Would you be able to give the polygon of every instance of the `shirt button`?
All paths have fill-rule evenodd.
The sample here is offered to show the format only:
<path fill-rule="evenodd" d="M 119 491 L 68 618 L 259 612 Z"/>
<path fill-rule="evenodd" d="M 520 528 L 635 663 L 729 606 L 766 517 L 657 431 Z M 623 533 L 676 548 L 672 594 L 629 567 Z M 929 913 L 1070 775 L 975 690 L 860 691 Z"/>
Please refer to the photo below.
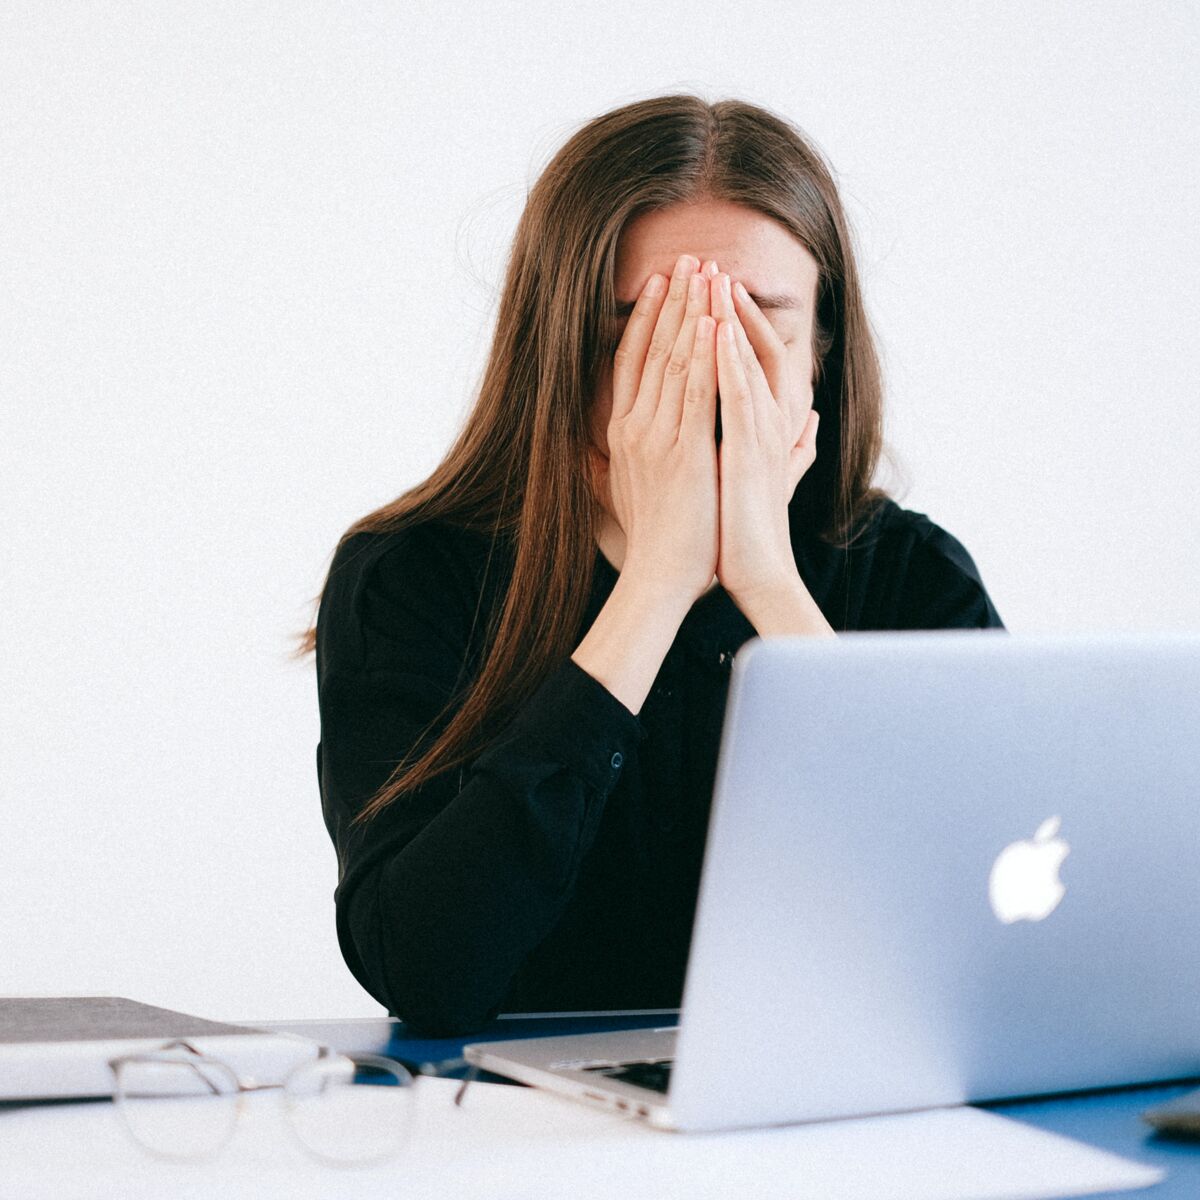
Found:
<path fill-rule="evenodd" d="M 611 760 L 611 766 L 615 769 L 620 768 L 623 762 L 623 756 L 619 751 L 613 753 Z"/>

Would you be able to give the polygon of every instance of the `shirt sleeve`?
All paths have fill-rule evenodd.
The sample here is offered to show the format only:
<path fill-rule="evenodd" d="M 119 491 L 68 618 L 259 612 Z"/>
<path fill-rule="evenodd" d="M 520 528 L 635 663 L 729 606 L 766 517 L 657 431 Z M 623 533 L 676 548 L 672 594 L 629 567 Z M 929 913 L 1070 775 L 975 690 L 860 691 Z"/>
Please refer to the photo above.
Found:
<path fill-rule="evenodd" d="M 909 552 L 901 583 L 898 629 L 925 630 L 964 628 L 1004 628 L 1003 623 L 984 585 L 975 562 L 962 543 L 941 527 L 921 515 L 917 534 Z"/>
<path fill-rule="evenodd" d="M 318 688 L 321 722 L 318 768 L 325 820 L 338 853 L 339 881 L 334 893 L 339 946 L 354 976 L 391 1012 L 427 1036 L 452 1036 L 478 1029 L 496 1015 L 515 973 L 562 915 L 625 759 L 645 736 L 639 718 L 569 656 L 559 660 L 520 711 L 470 764 L 444 773 L 398 798 L 365 826 L 350 821 L 414 745 L 426 748 L 454 714 L 438 714 L 453 693 L 468 652 L 468 621 L 480 597 L 463 593 L 463 573 L 441 569 L 441 555 L 422 552 L 420 539 L 407 538 L 364 571 L 327 586 L 318 618 Z"/>

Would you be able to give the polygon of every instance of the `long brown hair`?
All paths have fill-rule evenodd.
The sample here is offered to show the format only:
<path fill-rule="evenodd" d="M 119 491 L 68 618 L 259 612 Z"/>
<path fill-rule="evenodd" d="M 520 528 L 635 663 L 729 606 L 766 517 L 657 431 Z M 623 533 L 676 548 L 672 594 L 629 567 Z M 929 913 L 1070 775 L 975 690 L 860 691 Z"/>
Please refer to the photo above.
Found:
<path fill-rule="evenodd" d="M 592 119 L 563 145 L 533 186 L 517 227 L 502 288 L 494 337 L 473 409 L 446 457 L 426 480 L 352 524 L 337 545 L 360 532 L 387 532 L 432 520 L 512 540 L 512 574 L 477 675 L 448 724 L 421 754 L 415 745 L 355 818 L 365 822 L 405 792 L 476 757 L 485 729 L 496 730 L 574 649 L 592 583 L 601 511 L 591 484 L 589 410 L 615 318 L 614 276 L 617 242 L 624 226 L 641 212 L 699 200 L 730 201 L 775 219 L 802 243 L 820 267 L 813 335 L 814 405 L 820 412 L 817 457 L 792 496 L 790 518 L 832 544 L 846 546 L 883 493 L 870 486 L 882 448 L 881 378 L 878 359 L 862 300 L 849 229 L 830 170 L 809 140 L 783 117 L 746 102 L 676 94 L 634 102 Z M 316 650 L 316 623 L 301 633 L 294 658 Z M 459 699 L 457 695 L 426 730 L 434 728 Z"/>

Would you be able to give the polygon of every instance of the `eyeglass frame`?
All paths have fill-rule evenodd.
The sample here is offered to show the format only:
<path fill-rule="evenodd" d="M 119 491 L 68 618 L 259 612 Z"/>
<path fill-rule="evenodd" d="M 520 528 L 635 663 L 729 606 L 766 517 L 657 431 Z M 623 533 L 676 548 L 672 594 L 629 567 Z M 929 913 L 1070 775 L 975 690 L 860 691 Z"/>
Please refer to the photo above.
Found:
<path fill-rule="evenodd" d="M 288 1080 L 296 1073 L 324 1060 L 343 1057 L 355 1065 L 382 1068 L 408 1080 L 406 1087 L 415 1087 L 419 1075 L 412 1072 L 400 1061 L 369 1053 L 348 1053 L 336 1051 L 327 1044 L 320 1044 L 315 1058 L 295 1065 L 281 1083 L 258 1083 L 251 1077 L 243 1079 L 229 1063 L 206 1054 L 187 1039 L 175 1039 L 150 1050 L 116 1056 L 107 1060 L 114 1082 L 114 1105 L 121 1113 L 121 1123 L 137 1146 L 144 1151 L 167 1161 L 196 1161 L 217 1155 L 231 1142 L 244 1108 L 243 1098 L 246 1093 L 267 1090 L 279 1090 L 286 1110 L 286 1088 Z M 119 1068 L 127 1063 L 163 1061 L 155 1057 L 181 1048 L 187 1050 L 194 1058 L 175 1060 L 189 1066 L 208 1065 L 224 1071 L 236 1084 L 236 1091 L 228 1094 L 234 1101 L 234 1115 L 224 1139 L 210 1150 L 192 1155 L 176 1155 L 160 1150 L 138 1138 L 122 1108 L 124 1094 L 120 1090 Z M 335 1165 L 360 1165 L 383 1161 L 399 1153 L 399 1148 L 356 1159 L 343 1159 L 321 1154 L 302 1139 L 292 1122 L 288 1120 L 287 1125 L 294 1139 L 307 1154 L 324 1163 Z M 196 1072 L 215 1095 L 221 1095 L 202 1071 Z"/>

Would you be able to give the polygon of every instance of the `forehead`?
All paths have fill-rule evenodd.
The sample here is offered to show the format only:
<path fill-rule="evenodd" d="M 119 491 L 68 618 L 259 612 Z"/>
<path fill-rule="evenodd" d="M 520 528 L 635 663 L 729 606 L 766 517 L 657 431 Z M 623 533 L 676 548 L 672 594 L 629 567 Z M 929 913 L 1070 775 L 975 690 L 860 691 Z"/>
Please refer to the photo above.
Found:
<path fill-rule="evenodd" d="M 816 261 L 800 241 L 775 220 L 753 210 L 723 200 L 674 205 L 637 216 L 625 226 L 617 243 L 615 293 L 619 312 L 627 312 L 650 275 L 657 272 L 669 276 L 680 253 L 694 254 L 701 262 L 714 259 L 719 270 L 742 282 L 761 305 L 762 298 L 771 300 L 770 308 L 811 313 L 819 271 Z"/>

